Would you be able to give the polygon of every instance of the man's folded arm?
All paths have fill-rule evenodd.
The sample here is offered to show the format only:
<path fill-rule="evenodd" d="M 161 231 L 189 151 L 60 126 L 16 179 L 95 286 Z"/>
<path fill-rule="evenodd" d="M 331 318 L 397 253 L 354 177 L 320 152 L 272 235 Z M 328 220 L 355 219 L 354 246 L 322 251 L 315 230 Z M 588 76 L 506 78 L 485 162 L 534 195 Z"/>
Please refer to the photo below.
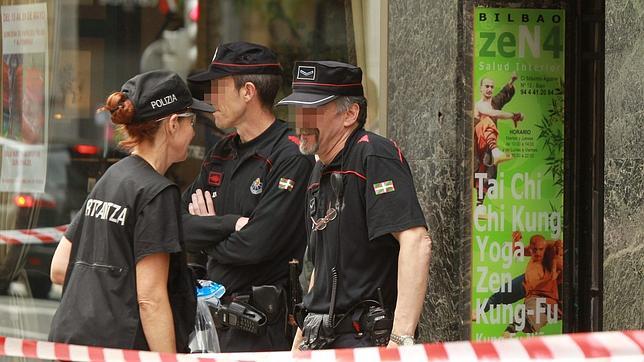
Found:
<path fill-rule="evenodd" d="M 224 240 L 205 252 L 220 263 L 232 265 L 249 265 L 259 263 L 274 258 L 295 243 L 305 243 L 304 224 L 305 207 L 304 202 L 308 178 L 313 165 L 312 161 L 301 155 L 290 158 L 274 166 L 270 176 L 265 185 L 264 195 L 255 209 L 247 225 L 239 231 L 233 233 Z M 293 236 L 298 234 L 297 229 L 302 229 L 302 240 L 292 240 Z"/>
<path fill-rule="evenodd" d="M 222 216 L 198 216 L 183 212 L 182 217 L 184 240 L 187 250 L 194 253 L 210 249 L 218 243 L 229 237 L 235 230 L 236 223 L 240 216 L 230 214 Z"/>

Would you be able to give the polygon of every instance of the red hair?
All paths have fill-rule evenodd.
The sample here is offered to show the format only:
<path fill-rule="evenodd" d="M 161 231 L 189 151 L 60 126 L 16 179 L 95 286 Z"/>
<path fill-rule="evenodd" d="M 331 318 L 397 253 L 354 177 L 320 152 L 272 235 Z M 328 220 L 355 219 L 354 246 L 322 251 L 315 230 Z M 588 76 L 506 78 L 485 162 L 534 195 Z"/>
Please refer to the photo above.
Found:
<path fill-rule="evenodd" d="M 127 95 L 121 92 L 115 92 L 106 98 L 105 106 L 99 107 L 98 112 L 106 111 L 110 112 L 112 122 L 117 125 L 117 131 L 123 138 L 119 143 L 119 147 L 129 151 L 142 142 L 146 140 L 153 140 L 157 130 L 160 126 L 160 122 L 152 121 L 133 122 L 136 110 L 132 101 L 128 99 Z"/>

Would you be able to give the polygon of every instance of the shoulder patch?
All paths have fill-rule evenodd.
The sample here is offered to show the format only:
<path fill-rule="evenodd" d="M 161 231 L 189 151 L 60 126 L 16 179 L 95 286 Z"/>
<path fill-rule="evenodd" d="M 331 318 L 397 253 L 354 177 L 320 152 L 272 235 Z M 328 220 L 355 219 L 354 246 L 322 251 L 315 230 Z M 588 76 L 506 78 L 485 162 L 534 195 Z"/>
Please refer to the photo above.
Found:
<path fill-rule="evenodd" d="M 394 180 L 387 180 L 387 181 L 376 183 L 373 184 L 374 191 L 376 195 L 379 195 L 395 191 L 395 187 L 393 181 Z"/>
<path fill-rule="evenodd" d="M 283 189 L 288 191 L 292 191 L 295 183 L 295 181 L 291 179 L 285 178 L 280 178 L 278 185 L 278 188 Z"/>
<path fill-rule="evenodd" d="M 208 179 L 208 183 L 211 185 L 216 186 L 220 186 L 222 181 L 223 175 L 223 173 L 219 172 L 211 171 L 209 174 Z"/>
<path fill-rule="evenodd" d="M 299 146 L 300 145 L 300 141 L 298 137 L 293 135 L 289 135 L 288 138 L 290 141 Z"/>
<path fill-rule="evenodd" d="M 366 134 L 360 138 L 357 143 L 367 142 L 368 143 L 370 142 L 369 138 L 367 134 Z"/>

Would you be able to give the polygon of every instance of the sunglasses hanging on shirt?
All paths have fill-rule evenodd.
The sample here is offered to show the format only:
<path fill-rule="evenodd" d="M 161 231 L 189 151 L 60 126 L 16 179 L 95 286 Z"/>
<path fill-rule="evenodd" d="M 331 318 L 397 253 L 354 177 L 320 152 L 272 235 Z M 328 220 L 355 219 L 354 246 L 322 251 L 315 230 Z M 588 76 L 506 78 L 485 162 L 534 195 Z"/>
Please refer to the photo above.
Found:
<path fill-rule="evenodd" d="M 335 208 L 331 207 L 327 210 L 327 211 L 325 216 L 316 220 L 311 216 L 312 224 L 313 222 L 312 230 L 319 231 L 324 230 L 329 222 L 334 221 L 337 216 L 337 212 Z"/>
<path fill-rule="evenodd" d="M 335 203 L 335 207 L 329 207 L 324 217 L 316 219 L 311 216 L 311 219 L 313 224 L 312 229 L 316 231 L 320 231 L 325 229 L 328 223 L 336 219 L 338 212 L 336 211 L 341 209 L 343 205 L 344 179 L 343 175 L 339 173 L 335 173 L 331 175 L 331 185 L 333 190 L 336 197 Z"/>

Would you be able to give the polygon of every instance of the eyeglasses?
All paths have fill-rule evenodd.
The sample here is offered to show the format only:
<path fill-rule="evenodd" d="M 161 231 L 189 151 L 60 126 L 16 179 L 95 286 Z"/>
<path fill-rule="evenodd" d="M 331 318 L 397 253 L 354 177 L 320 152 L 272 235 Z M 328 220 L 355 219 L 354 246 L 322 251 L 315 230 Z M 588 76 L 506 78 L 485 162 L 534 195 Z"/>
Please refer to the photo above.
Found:
<path fill-rule="evenodd" d="M 194 126 L 196 119 L 196 114 L 192 112 L 184 112 L 176 115 L 180 118 L 190 118 L 190 121 L 191 127 L 195 127 Z M 156 122 L 160 122 L 172 116 L 166 116 L 153 121 Z"/>
<path fill-rule="evenodd" d="M 187 112 L 183 113 L 176 115 L 181 118 L 189 118 L 190 120 L 191 127 L 194 127 L 195 122 L 196 118 L 196 114 L 192 112 Z"/>
<path fill-rule="evenodd" d="M 313 224 L 312 229 L 316 231 L 320 231 L 325 229 L 328 223 L 334 220 L 337 216 L 337 212 L 335 208 L 329 208 L 327 211 L 325 216 L 321 218 L 318 218 L 317 221 L 312 217 L 311 218 Z"/>

